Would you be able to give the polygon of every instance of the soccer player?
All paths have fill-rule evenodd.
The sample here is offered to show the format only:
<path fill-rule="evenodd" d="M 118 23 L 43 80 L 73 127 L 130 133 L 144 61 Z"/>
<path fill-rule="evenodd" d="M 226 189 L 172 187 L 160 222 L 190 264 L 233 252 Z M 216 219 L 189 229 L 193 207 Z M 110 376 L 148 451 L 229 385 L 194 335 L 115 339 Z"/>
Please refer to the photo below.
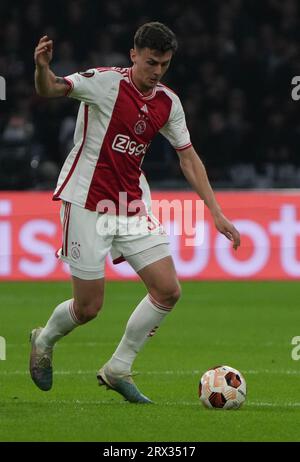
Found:
<path fill-rule="evenodd" d="M 59 254 L 60 258 L 69 264 L 73 285 L 73 298 L 62 302 L 55 309 L 45 327 L 34 329 L 31 334 L 30 374 L 35 384 L 42 390 L 49 390 L 52 386 L 52 351 L 56 342 L 77 327 L 95 318 L 103 303 L 105 258 L 110 251 L 117 262 L 125 259 L 132 266 L 146 286 L 148 293 L 134 310 L 128 321 L 124 335 L 112 357 L 100 369 L 97 374 L 98 383 L 120 393 L 129 402 L 148 403 L 152 401 L 139 391 L 131 376 L 132 365 L 138 353 L 179 299 L 180 287 L 169 248 L 168 238 L 151 212 L 150 190 L 140 167 L 151 140 L 159 132 L 167 138 L 178 154 L 182 171 L 192 187 L 204 201 L 211 213 L 217 230 L 233 242 L 234 250 L 240 245 L 239 233 L 223 214 L 216 200 L 208 179 L 205 168 L 191 143 L 181 102 L 176 94 L 160 82 L 169 67 L 172 58 L 177 48 L 177 41 L 173 32 L 161 22 L 152 22 L 141 25 L 134 37 L 134 48 L 130 50 L 131 68 L 97 68 L 63 77 L 56 77 L 49 67 L 53 52 L 53 42 L 46 36 L 41 38 L 35 50 L 35 86 L 38 94 L 49 98 L 66 96 L 80 100 L 80 104 L 74 136 L 75 145 L 69 154 L 62 168 L 53 198 L 62 201 L 61 214 L 63 241 Z M 138 233 L 130 226 L 145 218 L 148 232 Z"/>

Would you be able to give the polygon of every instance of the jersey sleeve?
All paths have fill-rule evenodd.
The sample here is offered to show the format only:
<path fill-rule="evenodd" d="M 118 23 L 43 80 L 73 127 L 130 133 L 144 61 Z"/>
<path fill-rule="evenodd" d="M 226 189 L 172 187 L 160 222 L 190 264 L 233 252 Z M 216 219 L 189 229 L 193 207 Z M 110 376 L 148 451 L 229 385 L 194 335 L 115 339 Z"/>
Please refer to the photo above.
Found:
<path fill-rule="evenodd" d="M 112 83 L 110 77 L 109 79 L 107 74 L 110 74 L 110 72 L 102 72 L 97 69 L 89 69 L 88 71 L 75 73 L 64 77 L 64 79 L 70 87 L 65 95 L 70 97 L 89 104 L 96 104 L 100 102 L 110 89 Z"/>
<path fill-rule="evenodd" d="M 184 150 L 192 145 L 190 139 L 190 135 L 186 123 L 184 111 L 181 102 L 175 93 L 172 97 L 172 106 L 169 118 L 166 124 L 160 129 L 160 133 L 167 139 L 176 151 Z"/>

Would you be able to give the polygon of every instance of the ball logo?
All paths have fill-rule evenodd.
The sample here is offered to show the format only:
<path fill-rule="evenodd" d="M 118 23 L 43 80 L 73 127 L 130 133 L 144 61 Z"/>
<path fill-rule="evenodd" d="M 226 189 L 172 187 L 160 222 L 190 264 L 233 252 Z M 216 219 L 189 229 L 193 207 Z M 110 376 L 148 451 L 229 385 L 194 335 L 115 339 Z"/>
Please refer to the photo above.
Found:
<path fill-rule="evenodd" d="M 135 124 L 134 128 L 134 132 L 138 135 L 139 135 L 145 132 L 146 128 L 146 122 L 144 120 L 140 120 Z"/>

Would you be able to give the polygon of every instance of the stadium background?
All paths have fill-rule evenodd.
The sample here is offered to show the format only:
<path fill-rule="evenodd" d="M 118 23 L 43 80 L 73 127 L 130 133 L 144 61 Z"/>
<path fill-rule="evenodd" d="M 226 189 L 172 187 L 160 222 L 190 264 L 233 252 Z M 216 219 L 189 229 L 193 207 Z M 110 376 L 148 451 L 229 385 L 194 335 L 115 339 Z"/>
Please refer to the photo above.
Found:
<path fill-rule="evenodd" d="M 298 354 L 291 358 L 291 339 L 299 339 L 299 290 L 300 178 L 300 103 L 291 99 L 292 78 L 300 73 L 300 3 L 295 0 L 241 0 L 186 2 L 133 0 L 15 1 L 2 0 L 0 4 L 0 75 L 6 79 L 6 101 L 0 101 L 0 334 L 7 341 L 7 359 L 0 362 L 1 396 L 0 441 L 299 441 L 299 402 L 297 393 L 299 377 Z M 70 297 L 70 283 L 54 279 L 69 279 L 66 268 L 55 260 L 54 252 L 60 243 L 58 204 L 51 202 L 51 194 L 60 168 L 71 146 L 78 103 L 67 98 L 43 99 L 35 95 L 33 52 L 38 39 L 46 33 L 54 40 L 53 71 L 60 76 L 95 66 L 127 66 L 133 34 L 138 26 L 148 20 L 159 20 L 171 26 L 178 36 L 179 49 L 165 80 L 182 98 L 193 143 L 205 164 L 211 181 L 225 212 L 241 229 L 243 246 L 234 254 L 221 236 L 217 236 L 209 217 L 205 214 L 208 240 L 199 248 L 187 249 L 173 242 L 173 251 L 183 288 L 182 300 L 159 334 L 134 365 L 141 374 L 137 379 L 139 386 L 159 404 L 151 409 L 129 407 L 116 396 L 108 397 L 94 385 L 94 368 L 107 359 L 118 342 L 129 314 L 144 294 L 144 287 L 137 282 L 114 281 L 108 282 L 105 306 L 100 318 L 60 342 L 55 360 L 55 387 L 48 395 L 41 394 L 30 382 L 27 369 L 28 345 L 27 334 L 38 323 L 44 324 L 57 304 Z M 200 412 L 196 391 L 200 374 L 213 365 L 227 363 L 244 372 L 249 389 L 246 407 L 236 414 Z M 153 143 L 143 165 L 155 197 L 194 198 L 180 171 L 176 154 L 161 136 Z M 108 274 L 111 279 L 133 279 L 124 263 L 116 269 L 108 262 Z M 183 281 L 186 279 L 207 279 L 211 281 Z"/>
<path fill-rule="evenodd" d="M 291 81 L 293 76 L 300 75 L 299 42 L 299 1 L 260 0 L 201 1 L 196 5 L 188 0 L 183 9 L 180 2 L 133 0 L 113 0 L 109 2 L 85 0 L 65 1 L 12 1 L 2 0 L 0 7 L 0 75 L 5 77 L 7 84 L 7 103 L 1 102 L 0 132 L 1 136 L 1 157 L 0 180 L 1 189 L 51 189 L 55 183 L 59 169 L 73 141 L 73 133 L 78 103 L 66 98 L 50 100 L 40 98 L 34 93 L 33 76 L 34 69 L 33 56 L 34 47 L 41 36 L 47 33 L 54 41 L 54 56 L 51 68 L 60 76 L 95 66 L 126 66 L 130 64 L 128 58 L 134 31 L 143 22 L 157 18 L 173 27 L 179 39 L 179 49 L 164 82 L 175 90 L 182 100 L 193 142 L 205 163 L 214 186 L 218 188 L 243 188 L 298 187 L 300 183 L 300 162 L 298 152 L 300 140 L 300 117 L 298 104 L 291 99 Z M 159 137 L 153 144 L 150 155 L 146 156 L 144 166 L 152 186 L 162 188 L 187 188 L 174 154 L 163 138 Z"/>
<path fill-rule="evenodd" d="M 40 36 L 47 34 L 54 40 L 53 72 L 61 76 L 96 66 L 129 66 L 128 51 L 132 44 L 133 33 L 140 24 L 156 18 L 172 26 L 178 35 L 179 49 L 166 78 L 166 83 L 174 89 L 182 99 L 193 143 L 205 164 L 213 187 L 218 191 L 281 188 L 298 188 L 300 183 L 300 117 L 299 104 L 291 98 L 293 76 L 300 75 L 299 42 L 299 3 L 293 0 L 281 2 L 275 0 L 253 1 L 204 1 L 195 7 L 193 2 L 187 2 L 183 11 L 180 2 L 156 2 L 114 0 L 107 2 L 78 0 L 61 3 L 57 1 L 0 2 L 0 74 L 6 78 L 7 100 L 1 102 L 0 135 L 0 190 L 29 191 L 52 190 L 63 162 L 72 145 L 78 102 L 66 98 L 45 100 L 35 94 L 33 80 L 33 50 Z M 180 271 L 180 277 L 227 279 L 231 277 L 278 278 L 300 277 L 300 267 L 297 263 L 298 192 L 290 198 L 284 192 L 276 213 L 273 209 L 274 201 L 272 195 L 254 196 L 236 192 L 230 204 L 227 196 L 220 194 L 219 199 L 231 220 L 243 220 L 244 246 L 236 256 L 229 255 L 222 240 L 216 243 L 227 260 L 232 260 L 229 271 L 211 266 L 211 270 Z M 9 254 L 36 260 L 37 256 L 29 242 L 25 244 L 20 223 L 20 210 L 16 218 L 16 197 L 5 192 L 0 195 L 0 224 L 3 237 L 0 246 L 1 267 L 0 278 L 22 278 L 18 261 L 15 266 L 2 259 Z M 152 144 L 142 166 L 153 190 L 170 190 L 174 199 L 177 191 L 190 189 L 180 170 L 176 154 L 165 139 L 159 135 Z M 42 227 L 32 231 L 31 240 L 37 243 L 50 239 L 53 249 L 47 256 L 55 266 L 54 252 L 60 245 L 60 236 L 56 231 L 37 237 L 44 232 Z M 30 209 L 36 219 L 39 211 L 47 226 L 47 219 L 59 229 L 59 224 L 55 218 L 59 209 L 52 203 L 52 211 L 48 208 L 48 219 L 42 212 L 45 208 L 36 197 L 37 210 Z M 260 252 L 259 240 L 271 242 L 265 258 L 274 271 L 265 271 L 263 260 L 256 265 L 255 252 Z M 39 271 L 44 264 L 42 259 L 32 274 L 41 278 L 59 278 L 59 262 L 54 271 Z M 271 220 L 276 220 L 288 230 L 288 238 L 273 230 Z M 108 270 L 108 277 L 121 277 L 130 273 L 128 269 Z M 177 245 L 176 249 L 187 261 L 191 261 L 191 253 Z M 30 228 L 32 217 L 24 209 L 23 224 Z M 290 268 L 281 261 L 291 258 Z M 203 256 L 207 250 L 205 242 L 202 246 Z M 47 253 L 47 246 L 41 242 L 41 247 Z M 18 201 L 27 198 L 20 193 Z M 32 277 L 24 271 L 23 278 Z"/>

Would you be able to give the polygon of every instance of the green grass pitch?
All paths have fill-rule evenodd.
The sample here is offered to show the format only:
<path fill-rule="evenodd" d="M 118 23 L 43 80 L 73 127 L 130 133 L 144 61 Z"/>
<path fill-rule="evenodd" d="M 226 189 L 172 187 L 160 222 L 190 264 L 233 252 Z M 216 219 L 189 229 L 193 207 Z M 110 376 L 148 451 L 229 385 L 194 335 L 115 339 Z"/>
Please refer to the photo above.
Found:
<path fill-rule="evenodd" d="M 155 405 L 136 405 L 125 402 L 120 395 L 98 386 L 95 375 L 97 370 L 110 356 L 120 339 L 130 313 L 145 293 L 144 285 L 133 282 L 109 282 L 106 286 L 105 304 L 99 317 L 61 340 L 54 350 L 54 388 L 49 392 L 42 392 L 33 385 L 28 373 L 29 333 L 32 328 L 45 323 L 55 306 L 60 302 L 71 297 L 71 285 L 67 283 L 0 283 L 0 335 L 6 339 L 6 360 L 0 361 L 0 441 L 94 441 L 103 442 L 126 441 L 168 442 L 215 441 L 300 441 L 300 362 L 292 359 L 292 338 L 300 335 L 300 283 L 294 282 L 182 282 L 183 292 L 181 300 L 140 354 L 134 365 L 136 383 L 143 392 L 155 401 Z M 199 378 L 208 368 L 219 364 L 227 364 L 240 370 L 246 378 L 248 391 L 246 403 L 239 411 L 205 410 L 199 402 L 197 394 Z"/>

